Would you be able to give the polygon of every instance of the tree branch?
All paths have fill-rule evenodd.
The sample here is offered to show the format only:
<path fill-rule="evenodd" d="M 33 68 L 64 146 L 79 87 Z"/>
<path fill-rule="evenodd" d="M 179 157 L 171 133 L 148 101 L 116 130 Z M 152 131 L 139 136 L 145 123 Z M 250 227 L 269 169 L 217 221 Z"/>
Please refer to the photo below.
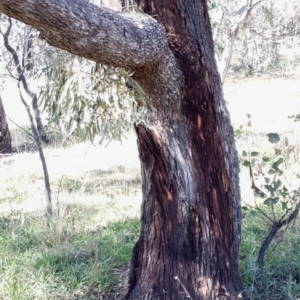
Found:
<path fill-rule="evenodd" d="M 106 8 L 99 7 L 84 0 L 24 0 L 20 1 L 0 0 L 0 13 L 4 13 L 8 16 L 30 25 L 40 31 L 43 38 L 51 45 L 56 47 L 97 62 L 117 67 L 126 67 L 133 68 L 153 62 L 158 61 L 167 48 L 167 40 L 163 30 L 154 19 L 147 15 L 137 12 L 133 15 L 124 15 Z"/>

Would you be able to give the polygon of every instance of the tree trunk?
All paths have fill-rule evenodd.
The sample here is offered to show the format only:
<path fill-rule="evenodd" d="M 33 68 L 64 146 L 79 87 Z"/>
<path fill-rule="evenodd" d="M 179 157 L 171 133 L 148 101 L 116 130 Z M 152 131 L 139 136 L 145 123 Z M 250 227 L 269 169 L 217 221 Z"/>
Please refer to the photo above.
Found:
<path fill-rule="evenodd" d="M 27 94 L 31 99 L 31 103 L 35 121 L 37 132 L 39 137 L 43 142 L 48 143 L 49 141 L 44 128 L 38 103 L 38 99 L 36 93 L 33 93 L 29 88 L 27 81 L 27 74 L 32 68 L 32 57 L 31 53 L 32 49 L 32 38 L 33 40 L 32 29 L 28 26 L 24 27 L 23 44 L 23 50 L 21 55 L 21 59 L 19 59 L 22 63 L 22 73 L 18 75 L 24 74 L 24 77 L 20 78 L 24 89 Z"/>
<path fill-rule="evenodd" d="M 45 191 L 46 203 L 46 215 L 49 220 L 53 216 L 52 201 L 50 184 L 50 180 L 47 165 L 42 146 L 40 137 L 36 126 L 34 122 L 34 119 L 31 113 L 30 107 L 27 104 L 22 94 L 20 86 L 20 81 L 18 84 L 19 93 L 21 101 L 23 104 L 25 108 L 30 122 L 31 130 L 33 137 L 37 147 L 40 158 L 42 165 L 43 172 L 44 178 Z"/>
<path fill-rule="evenodd" d="M 248 18 L 253 8 L 252 1 L 251 4 L 247 4 L 238 9 L 234 22 L 231 28 L 228 33 L 227 42 L 225 46 L 225 48 L 218 62 L 218 67 L 220 74 L 221 78 L 221 82 L 224 83 L 228 73 L 233 55 L 234 45 L 239 33 L 240 27 L 244 21 Z"/>
<path fill-rule="evenodd" d="M 8 20 L 9 24 L 6 33 L 3 35 L 5 48 L 12 56 L 18 81 L 21 82 L 23 88 L 26 94 L 30 97 L 31 101 L 32 110 L 34 114 L 34 118 L 39 138 L 44 142 L 48 144 L 49 140 L 44 129 L 40 112 L 37 95 L 30 90 L 28 83 L 28 73 L 32 66 L 31 56 L 32 40 L 31 28 L 27 26 L 24 27 L 24 31 L 21 36 L 23 40 L 21 46 L 21 50 L 17 51 L 10 46 L 9 39 L 11 33 L 12 25 L 11 19 Z"/>
<path fill-rule="evenodd" d="M 0 98 L 0 154 L 8 153 L 12 153 L 11 139 L 5 112 L 1 97 Z"/>
<path fill-rule="evenodd" d="M 240 236 L 239 168 L 233 133 L 222 92 L 222 86 L 214 58 L 214 50 L 206 0 L 140 0 L 137 4 L 146 14 L 138 12 L 125 16 L 104 8 L 100 8 L 82 0 L 24 0 L 20 2 L 0 0 L 0 11 L 25 22 L 40 30 L 43 36 L 50 44 L 100 63 L 127 68 L 133 73 L 133 77 L 143 89 L 146 102 L 150 108 L 149 126 L 135 125 L 141 162 L 143 198 L 140 237 L 133 251 L 129 288 L 126 298 L 133 300 L 142 299 L 177 300 L 189 298 L 195 300 L 242 299 L 242 286 L 238 268 L 238 252 Z"/>
<path fill-rule="evenodd" d="M 8 26 L 6 31 L 4 35 L 3 34 L 5 48 L 8 50 L 12 57 L 16 71 L 18 75 L 18 86 L 20 98 L 26 110 L 30 123 L 32 134 L 34 138 L 39 154 L 42 165 L 44 177 L 45 190 L 46 202 L 46 209 L 47 217 L 51 218 L 53 214 L 52 205 L 50 182 L 47 165 L 46 162 L 41 143 L 41 137 L 37 127 L 34 122 L 34 119 L 31 112 L 30 107 L 26 102 L 23 96 L 21 89 L 21 84 L 26 92 L 30 97 L 31 96 L 33 108 L 35 104 L 37 107 L 37 99 L 36 94 L 32 93 L 29 89 L 26 78 L 24 74 L 24 70 L 26 69 L 26 59 L 28 52 L 25 47 L 26 51 L 23 51 L 22 60 L 20 60 L 16 52 L 12 47 L 9 42 L 9 38 L 11 31 L 12 26 L 12 22 L 10 18 L 8 20 Z M 36 114 L 36 110 L 34 109 L 34 110 Z M 34 116 L 37 118 L 37 115 Z"/>
<path fill-rule="evenodd" d="M 37 132 L 40 139 L 47 144 L 48 142 L 49 144 L 49 140 L 45 131 L 42 120 L 39 107 L 38 104 L 38 100 L 36 94 L 29 91 L 30 90 L 25 90 L 27 94 L 31 97 L 32 100 L 31 105 L 32 103 L 32 108 L 36 125 Z"/>
<path fill-rule="evenodd" d="M 238 299 L 241 295 L 242 287 L 237 263 L 240 228 L 240 218 L 238 177 L 239 169 L 233 134 L 223 99 L 220 80 L 213 56 L 213 44 L 205 0 L 192 3 L 181 0 L 172 1 L 150 0 L 138 3 L 148 15 L 154 15 L 158 22 L 166 28 L 169 46 L 178 62 L 165 62 L 164 71 L 159 70 L 158 74 L 151 74 L 151 70 L 135 71 L 135 79 L 140 82 L 156 112 L 148 129 L 140 125 L 136 127 L 142 171 L 143 184 L 142 225 L 140 238 L 134 248 L 128 294 L 126 299 Z M 177 68 L 184 77 L 174 75 Z"/>

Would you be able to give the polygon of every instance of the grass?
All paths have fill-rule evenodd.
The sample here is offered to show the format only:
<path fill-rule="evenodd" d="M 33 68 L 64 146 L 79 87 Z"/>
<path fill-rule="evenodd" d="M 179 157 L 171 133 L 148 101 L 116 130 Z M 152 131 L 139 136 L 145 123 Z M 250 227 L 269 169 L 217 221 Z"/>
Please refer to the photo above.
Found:
<path fill-rule="evenodd" d="M 0 299 L 40 299 L 59 299 L 63 300 L 100 298 L 103 292 L 123 280 L 126 287 L 127 282 L 127 272 L 132 250 L 139 233 L 139 210 L 141 199 L 140 187 L 141 183 L 139 166 L 125 156 L 123 161 L 119 145 L 113 145 L 114 149 L 94 147 L 88 142 L 67 147 L 45 148 L 50 175 L 55 215 L 51 224 L 47 224 L 44 215 L 44 189 L 40 162 L 37 153 L 21 153 L 1 158 L 0 165 L 0 271 Z M 136 150 L 129 146 L 130 153 Z M 121 148 L 127 147 L 125 141 Z M 108 153 L 112 156 L 109 162 Z"/>
<path fill-rule="evenodd" d="M 51 180 L 55 216 L 51 224 L 47 224 L 44 217 L 44 188 L 40 162 L 37 154 L 25 152 L 33 150 L 31 142 L 18 130 L 13 134 L 14 142 L 18 154 L 0 159 L 0 299 L 6 300 L 16 299 L 35 300 L 53 299 L 58 300 L 101 299 L 103 291 L 108 290 L 117 283 L 126 286 L 127 272 L 133 246 L 139 233 L 139 213 L 141 198 L 139 160 L 133 137 L 121 144 L 111 143 L 107 148 L 95 147 L 89 143 L 72 143 L 71 147 L 62 146 L 61 140 L 53 138 L 55 147 L 46 147 L 45 152 Z M 258 281 L 256 261 L 259 248 L 269 228 L 256 214 L 247 212 L 243 220 L 240 253 L 240 268 L 245 289 L 252 300 L 295 300 L 300 298 L 300 264 L 299 260 L 300 246 L 300 225 L 298 220 L 275 239 L 267 253 L 265 266 L 262 280 Z M 257 147 L 260 152 L 266 151 L 274 156 L 274 150 L 263 143 L 265 136 L 257 133 L 270 131 L 259 120 L 276 102 L 277 89 L 288 90 L 293 103 L 299 101 L 299 94 L 293 82 L 284 81 L 280 83 L 276 80 L 267 84 L 255 81 L 245 83 L 244 88 L 235 83 L 226 89 L 233 122 L 238 126 L 245 122 L 247 113 L 251 114 L 254 125 L 251 129 L 251 147 Z M 295 147 L 288 176 L 289 182 L 299 170 L 299 143 L 296 130 L 299 123 L 295 123 L 294 132 L 289 132 L 289 138 Z M 251 202 L 254 196 L 249 183 L 249 171 L 242 167 L 240 175 L 243 201 Z M 252 92 L 261 94 L 267 85 L 273 91 L 269 96 L 263 95 L 265 101 L 263 109 L 257 109 L 259 98 L 257 94 L 253 96 Z M 247 142 L 242 131 L 237 143 L 240 152 L 247 149 Z M 276 119 L 277 124 L 278 114 L 269 112 L 267 117 Z M 284 130 L 290 130 L 288 123 Z M 238 109 L 243 106 L 245 111 Z"/>
<path fill-rule="evenodd" d="M 94 155 L 99 155 L 99 148 L 85 156 L 81 153 L 83 144 L 64 149 L 45 149 L 50 164 L 55 216 L 51 224 L 47 224 L 43 213 L 44 207 L 42 177 L 39 173 L 39 162 L 36 153 L 24 153 L 2 159 L 0 166 L 6 176 L 0 176 L 0 195 L 4 198 L 0 204 L 1 213 L 0 218 L 0 299 L 7 300 L 21 299 L 28 300 L 35 299 L 40 300 L 49 299 L 62 300 L 98 298 L 113 286 L 121 283 L 126 288 L 128 266 L 133 246 L 139 234 L 139 209 L 141 197 L 139 169 L 125 164 L 100 169 Z M 267 225 L 253 211 L 244 215 L 240 253 L 240 268 L 245 290 L 252 299 L 282 299 L 295 300 L 300 297 L 300 264 L 299 259 L 300 243 L 298 238 L 300 234 L 299 220 L 276 238 L 268 252 L 262 280 L 258 280 L 256 261 L 259 248 L 269 229 Z M 85 152 L 89 145 L 84 143 Z M 121 163 L 113 157 L 113 162 Z M 75 159 L 78 154 L 82 160 Z"/>
<path fill-rule="evenodd" d="M 256 262 L 258 251 L 269 229 L 266 223 L 261 220 L 256 214 L 248 213 L 243 221 L 240 254 L 240 269 L 245 290 L 251 299 L 270 299 L 295 300 L 300 298 L 300 262 L 299 258 L 300 246 L 299 236 L 300 232 L 300 224 L 298 219 L 292 226 L 282 230 L 272 243 L 267 252 L 263 275 L 259 279 Z"/>
<path fill-rule="evenodd" d="M 116 283 L 115 269 L 128 263 L 130 259 L 132 248 L 137 238 L 139 230 L 139 221 L 138 217 L 122 219 L 112 222 L 107 222 L 106 226 L 98 226 L 99 208 L 76 204 L 77 205 L 66 205 L 63 216 L 56 216 L 50 225 L 46 222 L 44 215 L 32 214 L 18 214 L 0 217 L 0 247 L 1 255 L 0 266 L 1 270 L 0 283 L 0 299 L 72 299 L 89 299 L 91 293 L 99 293 L 108 287 Z"/>

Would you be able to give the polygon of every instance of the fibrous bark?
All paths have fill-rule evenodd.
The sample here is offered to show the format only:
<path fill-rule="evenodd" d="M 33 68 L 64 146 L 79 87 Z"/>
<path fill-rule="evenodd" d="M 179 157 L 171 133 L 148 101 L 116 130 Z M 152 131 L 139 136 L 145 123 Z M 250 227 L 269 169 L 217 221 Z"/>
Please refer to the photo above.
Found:
<path fill-rule="evenodd" d="M 220 78 L 215 64 L 212 37 L 206 1 L 164 0 L 148 0 L 138 1 L 139 9 L 147 14 L 138 13 L 126 16 L 76 0 L 27 0 L 18 5 L 7 0 L 0 0 L 0 10 L 36 27 L 51 44 L 100 63 L 124 67 L 134 72 L 133 77 L 144 90 L 146 103 L 152 109 L 148 127 L 136 124 L 136 128 L 143 180 L 142 186 L 143 196 L 140 237 L 133 251 L 132 264 L 127 299 L 186 299 L 201 300 L 242 298 L 242 287 L 237 264 L 240 233 L 240 212 L 238 175 L 239 169 L 232 128 L 223 97 Z"/>

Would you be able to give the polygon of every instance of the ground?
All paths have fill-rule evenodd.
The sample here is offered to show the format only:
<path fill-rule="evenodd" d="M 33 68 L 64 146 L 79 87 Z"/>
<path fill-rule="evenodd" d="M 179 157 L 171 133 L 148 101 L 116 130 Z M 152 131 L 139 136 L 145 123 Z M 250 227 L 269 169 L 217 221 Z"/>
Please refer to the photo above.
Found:
<path fill-rule="evenodd" d="M 43 179 L 39 158 L 36 152 L 24 152 L 0 157 L 0 230 L 0 251 L 7 254 L 7 265 L 0 261 L 6 273 L 0 280 L 0 299 L 31 299 L 38 289 L 50 291 L 49 299 L 71 300 L 96 299 L 121 299 L 125 292 L 130 253 L 137 236 L 139 228 L 138 221 L 141 198 L 139 160 L 134 133 L 128 133 L 128 139 L 121 142 L 112 142 L 105 147 L 85 142 L 66 147 L 59 145 L 53 148 L 46 148 L 45 152 L 51 180 L 54 207 L 60 211 L 51 232 L 47 232 L 48 227 L 43 225 L 38 232 L 34 232 L 40 225 L 42 219 L 37 212 L 44 210 L 45 205 Z M 294 147 L 287 176 L 291 183 L 297 183 L 300 170 L 298 162 L 300 158 L 300 122 L 295 122 L 287 117 L 300 112 L 300 92 L 298 80 L 289 79 L 275 79 L 269 80 L 253 79 L 245 81 L 227 82 L 224 87 L 225 96 L 236 133 L 238 150 L 241 157 L 243 150 L 253 149 L 271 155 L 276 160 L 275 146 L 268 143 L 265 134 L 269 132 L 277 132 L 284 135 L 288 142 L 282 141 L 281 147 L 286 150 L 289 145 Z M 30 255 L 41 264 L 42 276 L 49 284 L 49 289 L 40 285 L 28 292 L 15 285 L 14 278 L 18 278 L 18 283 L 23 282 L 19 274 L 20 270 L 25 270 L 33 264 Z M 241 265 L 243 270 L 248 270 L 242 277 L 250 280 L 255 263 L 255 249 L 260 241 L 256 236 L 248 233 L 243 239 L 241 254 L 247 258 Z M 242 201 L 253 204 L 253 192 L 250 187 L 249 172 L 248 168 L 242 168 L 240 177 L 241 181 Z M 95 250 L 101 264 L 100 269 L 113 261 L 112 267 L 104 271 L 115 279 L 108 280 L 101 278 L 95 284 L 90 282 L 94 276 L 92 263 L 95 259 Z M 65 255 L 69 251 L 70 265 L 64 265 L 68 273 L 56 270 L 62 263 L 55 260 L 60 255 Z M 300 268 L 299 262 L 290 259 L 284 266 L 292 267 L 291 276 L 297 278 Z M 58 279 L 61 284 L 67 280 L 68 288 L 53 292 L 52 286 Z M 247 223 L 252 232 L 262 232 L 256 221 Z M 12 120 L 23 119 L 13 114 L 16 102 L 7 111 Z M 298 249 L 297 242 L 290 238 L 284 243 L 293 249 L 292 244 Z M 287 249 L 282 249 L 279 255 L 280 261 L 286 259 Z M 46 273 L 50 265 L 55 271 L 50 279 Z M 83 268 L 85 276 L 78 279 L 77 271 Z M 20 267 L 15 257 L 26 262 L 24 266 Z M 109 245 L 108 249 L 101 243 L 104 239 Z M 22 139 L 15 138 L 15 143 L 23 143 Z M 1 235 L 6 227 L 8 230 L 6 235 Z M 24 234 L 25 240 L 21 244 L 20 239 Z M 70 276 L 76 283 L 68 282 Z M 45 300 L 40 295 L 34 299 Z M 12 249 L 17 252 L 10 257 Z M 33 278 L 37 282 L 36 275 L 30 274 Z M 65 295 L 62 299 L 54 295 Z M 297 299 L 284 297 L 275 299 Z M 121 252 L 117 249 L 125 245 Z"/>

